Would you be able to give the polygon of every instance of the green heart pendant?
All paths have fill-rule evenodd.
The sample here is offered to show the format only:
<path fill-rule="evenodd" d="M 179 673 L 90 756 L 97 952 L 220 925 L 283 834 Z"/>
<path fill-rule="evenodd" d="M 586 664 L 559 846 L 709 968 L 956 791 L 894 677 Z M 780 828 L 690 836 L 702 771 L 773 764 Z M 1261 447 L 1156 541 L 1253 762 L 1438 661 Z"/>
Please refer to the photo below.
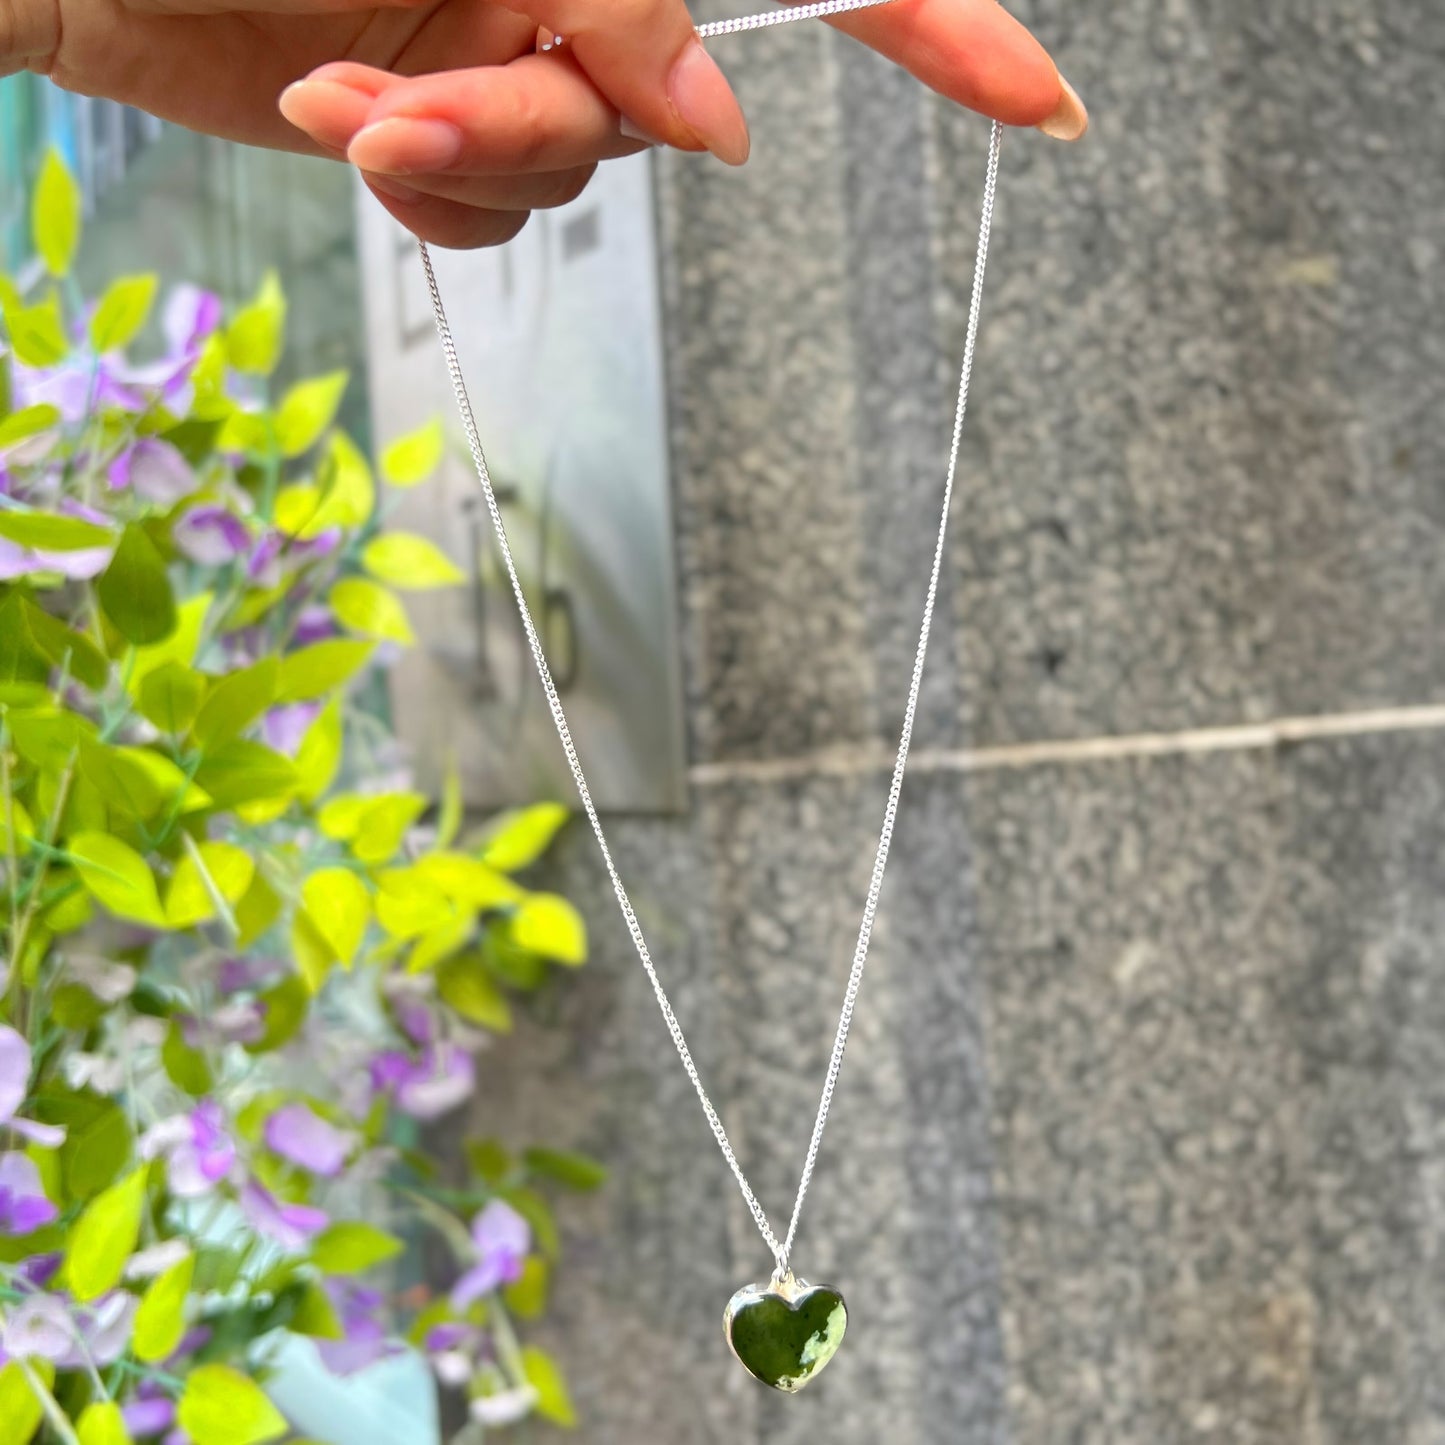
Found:
<path fill-rule="evenodd" d="M 803 1388 L 828 1364 L 841 1343 L 847 1326 L 847 1310 L 842 1297 L 834 1288 L 807 1285 L 790 1274 L 766 1286 L 751 1285 L 737 1291 L 727 1305 L 724 1322 L 730 1348 L 746 1369 L 763 1383 L 791 1394 Z"/>

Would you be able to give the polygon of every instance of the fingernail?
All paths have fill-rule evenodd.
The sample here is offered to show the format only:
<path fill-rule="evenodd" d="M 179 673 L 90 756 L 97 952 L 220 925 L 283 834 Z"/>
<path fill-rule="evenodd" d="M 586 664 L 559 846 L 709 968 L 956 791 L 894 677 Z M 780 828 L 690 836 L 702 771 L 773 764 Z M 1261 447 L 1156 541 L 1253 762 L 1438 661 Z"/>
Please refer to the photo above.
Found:
<path fill-rule="evenodd" d="M 669 99 L 676 116 L 710 152 L 729 165 L 741 166 L 749 155 L 750 141 L 746 119 L 724 75 L 698 39 L 691 40 L 673 65 L 667 85 Z"/>
<path fill-rule="evenodd" d="M 620 119 L 619 129 L 621 134 L 628 139 L 639 140 L 653 146 L 663 145 L 665 142 L 647 132 L 624 115 Z"/>
<path fill-rule="evenodd" d="M 371 97 L 351 87 L 327 80 L 314 79 L 295 82 L 278 97 L 278 109 L 286 120 L 324 145 L 343 151 L 362 125 L 372 102 Z"/>
<path fill-rule="evenodd" d="M 1077 92 L 1061 74 L 1060 78 L 1061 92 L 1059 101 L 1054 111 L 1036 127 L 1050 137 L 1065 141 L 1075 141 L 1081 138 L 1088 128 L 1089 120 L 1087 111 Z"/>
<path fill-rule="evenodd" d="M 400 117 L 392 117 L 367 126 L 354 137 L 348 149 L 348 159 L 361 169 L 392 175 L 428 173 L 444 169 L 459 158 L 464 143 L 461 129 L 448 122 Z"/>
<path fill-rule="evenodd" d="M 368 185 L 374 190 L 401 204 L 411 205 L 423 200 L 423 193 L 404 185 L 389 177 L 380 176 L 369 172 L 363 172 L 363 177 Z"/>

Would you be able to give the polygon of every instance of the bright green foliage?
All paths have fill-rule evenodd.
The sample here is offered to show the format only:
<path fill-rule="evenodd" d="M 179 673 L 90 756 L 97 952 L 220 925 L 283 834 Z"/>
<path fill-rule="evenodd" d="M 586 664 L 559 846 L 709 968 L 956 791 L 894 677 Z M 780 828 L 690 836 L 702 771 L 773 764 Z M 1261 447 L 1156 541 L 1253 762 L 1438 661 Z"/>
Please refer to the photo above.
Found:
<path fill-rule="evenodd" d="M 524 1373 L 527 1380 L 538 1393 L 537 1411 L 540 1416 L 554 1424 L 566 1428 L 576 1427 L 577 1417 L 561 1369 L 550 1355 L 538 1348 L 529 1346 L 522 1351 Z"/>
<path fill-rule="evenodd" d="M 398 439 L 389 446 L 383 454 L 381 468 L 385 480 L 394 487 L 407 488 L 420 484 L 434 475 L 443 460 L 445 449 L 445 438 L 440 419 L 434 419 L 418 431 Z"/>
<path fill-rule="evenodd" d="M 122 276 L 86 308 L 70 275 L 81 231 L 77 189 L 53 157 L 34 195 L 35 238 L 46 271 L 27 291 L 0 277 L 0 561 L 0 1071 L 24 1133 L 0 1122 L 0 1152 L 36 1227 L 21 1235 L 0 1224 L 0 1330 L 21 1307 L 55 1313 L 98 1357 L 56 1369 L 42 1355 L 0 1367 L 0 1445 L 127 1445 L 120 1410 L 142 1386 L 168 1396 L 195 1445 L 257 1445 L 292 1437 L 264 1389 L 265 1341 L 284 1329 L 326 1343 L 428 1337 L 393 1286 L 391 1262 L 423 1226 L 455 1250 L 457 1275 L 475 1263 L 472 1221 L 499 1199 L 525 1220 L 532 1240 L 520 1280 L 459 1316 L 442 1290 L 419 1318 L 467 1325 L 479 1392 L 537 1390 L 537 1414 L 562 1425 L 574 1418 L 557 1366 L 513 1340 L 544 1308 L 561 1246 L 547 1191 L 596 1188 L 603 1171 L 584 1155 L 479 1145 L 457 1186 L 415 1146 L 418 1128 L 468 1100 L 474 1053 L 587 947 L 584 924 L 569 902 L 524 882 L 568 817 L 565 808 L 540 804 L 470 830 L 454 768 L 440 804 L 399 782 L 376 785 L 377 758 L 393 753 L 383 722 L 358 699 L 377 695 L 376 663 L 413 635 L 398 589 L 456 586 L 462 573 L 424 537 L 380 529 L 372 463 L 337 424 L 347 379 L 338 373 L 279 386 L 288 304 L 274 275 L 227 322 L 212 299 L 163 290 L 155 275 Z M 435 422 L 386 449 L 380 473 L 390 486 L 416 486 L 444 462 L 443 429 Z M 37 401 L 59 365 L 96 378 L 96 403 L 82 418 Z M 154 368 L 154 339 L 191 308 L 195 333 Z M 48 1286 L 17 1272 L 47 1254 L 63 1262 Z"/>
<path fill-rule="evenodd" d="M 79 242 L 81 229 L 81 195 L 78 185 L 58 153 L 52 149 L 43 164 L 36 185 L 32 207 L 32 236 L 36 251 L 43 260 L 52 276 L 63 277 L 68 274 Z"/>
<path fill-rule="evenodd" d="M 341 1222 L 330 1226 L 316 1239 L 312 1251 L 313 1262 L 326 1274 L 352 1274 L 362 1272 L 398 1255 L 403 1247 L 401 1241 L 389 1234 L 363 1222 Z"/>
<path fill-rule="evenodd" d="M 233 1369 L 218 1365 L 203 1365 L 194 1370 L 188 1379 L 178 1405 L 177 1421 L 197 1445 L 262 1445 L 281 1438 L 288 1430 L 285 1419 L 253 1381 Z"/>
<path fill-rule="evenodd" d="M 130 1437 L 126 1431 L 120 1406 L 111 1401 L 97 1401 L 86 1407 L 76 1424 L 76 1434 L 79 1445 L 130 1445 Z"/>
<path fill-rule="evenodd" d="M 138 1170 L 96 1196 L 86 1207 L 70 1234 L 64 1262 L 65 1275 L 71 1293 L 78 1301 L 89 1302 L 118 1284 L 138 1240 L 145 1197 L 146 1170 Z"/>
<path fill-rule="evenodd" d="M 147 322 L 159 283 L 159 278 L 152 274 L 118 278 L 103 295 L 90 321 L 89 330 L 91 346 L 98 353 L 103 354 L 125 348 L 136 338 Z"/>

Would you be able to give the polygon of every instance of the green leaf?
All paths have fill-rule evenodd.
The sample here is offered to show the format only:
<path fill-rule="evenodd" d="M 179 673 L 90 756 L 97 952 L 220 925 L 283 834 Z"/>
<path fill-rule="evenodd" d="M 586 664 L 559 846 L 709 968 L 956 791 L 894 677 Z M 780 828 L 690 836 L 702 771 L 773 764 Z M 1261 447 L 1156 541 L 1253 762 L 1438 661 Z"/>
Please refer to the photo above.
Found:
<path fill-rule="evenodd" d="M 303 884 L 302 893 L 306 911 L 315 927 L 327 941 L 339 962 L 345 967 L 350 967 L 363 938 L 371 916 L 370 892 L 356 873 L 344 868 L 325 868 L 311 874 Z"/>
<path fill-rule="evenodd" d="M 76 1422 L 76 1435 L 79 1445 L 131 1445 L 131 1438 L 126 1430 L 120 1406 L 112 1401 L 95 1401 L 87 1406 Z"/>
<path fill-rule="evenodd" d="M 70 674 L 95 691 L 103 691 L 109 679 L 110 662 L 91 641 L 27 599 L 22 599 L 25 625 L 39 652 L 54 665 L 67 667 Z"/>
<path fill-rule="evenodd" d="M 290 977 L 258 996 L 264 1012 L 264 1033 L 258 1041 L 248 1046 L 248 1051 L 254 1054 L 266 1053 L 279 1048 L 295 1036 L 304 1022 L 310 1006 L 311 993 L 302 979 Z"/>
<path fill-rule="evenodd" d="M 48 153 L 35 183 L 31 214 L 33 246 L 53 277 L 64 277 L 69 273 L 80 239 L 82 206 L 80 189 L 58 151 L 52 148 Z"/>
<path fill-rule="evenodd" d="M 587 955 L 587 938 L 585 925 L 578 910 L 566 899 L 554 894 L 536 893 L 528 896 L 511 918 L 510 933 L 513 942 L 521 947 L 565 965 L 581 965 Z"/>
<path fill-rule="evenodd" d="M 414 636 L 404 608 L 393 592 L 363 578 L 348 578 L 337 583 L 330 593 L 329 600 L 333 613 L 342 625 L 365 636 L 407 644 L 414 642 Z"/>
<path fill-rule="evenodd" d="M 279 916 L 282 908 L 282 899 L 258 867 L 247 890 L 234 904 L 233 915 L 239 932 L 235 942 L 236 949 L 247 950 L 267 931 Z"/>
<path fill-rule="evenodd" d="M 374 650 L 374 644 L 345 640 L 327 640 L 308 646 L 281 658 L 276 703 L 287 703 L 318 698 L 347 682 L 367 664 Z"/>
<path fill-rule="evenodd" d="M 496 1139 L 488 1138 L 469 1142 L 464 1145 L 465 1152 L 472 1169 L 486 1183 L 495 1186 L 511 1171 L 512 1159 L 508 1150 Z"/>
<path fill-rule="evenodd" d="M 435 418 L 420 429 L 397 439 L 385 449 L 381 462 L 382 475 L 390 485 L 401 488 L 412 487 L 426 480 L 435 473 L 444 457 L 445 437 L 441 420 Z"/>
<path fill-rule="evenodd" d="M 294 793 L 298 783 L 297 769 L 291 760 L 258 742 L 238 739 L 207 752 L 197 771 L 196 780 L 219 808 L 233 808 L 247 803 L 288 797 Z"/>
<path fill-rule="evenodd" d="M 407 968 L 408 973 L 418 973 L 428 970 L 463 947 L 470 939 L 476 927 L 476 917 L 472 914 L 460 914 L 420 936 L 408 959 Z"/>
<path fill-rule="evenodd" d="M 194 662 L 207 616 L 214 598 L 212 593 L 204 592 L 180 604 L 176 629 L 158 644 L 135 649 L 132 655 L 127 686 L 133 696 L 137 696 L 144 682 L 151 674 L 170 662 L 177 662 L 189 666 Z"/>
<path fill-rule="evenodd" d="M 353 1274 L 362 1272 L 399 1254 L 403 1248 L 402 1242 L 384 1231 L 360 1221 L 344 1221 L 329 1225 L 314 1241 L 312 1247 L 312 1262 L 325 1274 Z"/>
<path fill-rule="evenodd" d="M 177 862 L 166 897 L 165 910 L 168 925 L 175 929 L 185 929 L 214 918 L 218 911 L 212 889 L 219 893 L 228 908 L 234 906 L 249 891 L 256 872 L 255 859 L 243 849 L 222 841 L 208 841 L 198 845 L 194 853 L 187 852 Z"/>
<path fill-rule="evenodd" d="M 113 1101 L 88 1093 L 41 1093 L 34 1112 L 43 1122 L 64 1126 L 67 1137 L 57 1152 L 67 1203 L 86 1201 L 117 1179 L 130 1159 L 134 1141 L 126 1113 Z"/>
<path fill-rule="evenodd" d="M 42 368 L 54 366 L 65 358 L 70 348 L 57 298 L 53 294 L 43 302 L 29 306 L 5 304 L 4 319 L 14 354 L 21 363 L 29 367 Z"/>
<path fill-rule="evenodd" d="M 138 1359 L 145 1363 L 160 1362 L 173 1352 L 185 1330 L 185 1309 L 195 1273 L 195 1256 L 189 1254 L 151 1281 L 141 1301 L 134 1321 L 132 1348 Z"/>
<path fill-rule="evenodd" d="M 296 908 L 293 918 L 290 938 L 292 952 L 297 969 L 311 995 L 319 993 L 337 960 L 336 954 L 329 941 L 304 909 Z"/>
<path fill-rule="evenodd" d="M 234 318 L 226 332 L 227 359 L 234 369 L 246 374 L 262 376 L 270 375 L 279 362 L 284 344 L 287 304 L 276 272 L 268 271 L 253 301 Z"/>
<path fill-rule="evenodd" d="M 70 1292 L 80 1302 L 88 1302 L 105 1293 L 119 1283 L 127 1261 L 136 1248 L 145 1198 L 147 1170 L 142 1167 L 97 1195 L 85 1209 L 71 1231 L 65 1255 L 65 1273 Z"/>
<path fill-rule="evenodd" d="M 600 1187 L 608 1178 L 608 1171 L 602 1164 L 582 1153 L 541 1148 L 530 1148 L 524 1152 L 524 1162 L 532 1173 L 544 1176 L 569 1189 L 580 1192 L 590 1192 Z"/>
<path fill-rule="evenodd" d="M 189 728 L 198 711 L 205 684 L 203 677 L 181 662 L 168 660 L 150 672 L 140 684 L 138 706 L 144 716 L 164 732 L 180 735 Z"/>
<path fill-rule="evenodd" d="M 396 854 L 408 830 L 424 812 L 428 802 L 424 795 L 413 793 L 379 795 L 365 810 L 357 829 L 350 841 L 351 850 L 359 860 L 372 864 L 385 863 Z"/>
<path fill-rule="evenodd" d="M 91 894 L 111 912 L 119 917 L 154 926 L 166 927 L 166 920 L 160 904 L 155 878 L 142 856 L 120 840 L 103 833 L 89 832 L 74 835 L 69 841 L 68 851 L 82 882 Z"/>
<path fill-rule="evenodd" d="M 80 762 L 82 774 L 95 788 L 108 808 L 137 819 L 149 819 L 163 812 L 190 812 L 207 806 L 211 801 L 202 789 L 196 787 L 173 762 L 149 748 L 111 746 L 83 736 L 80 740 Z"/>
<path fill-rule="evenodd" d="M 160 1052 L 162 1065 L 166 1074 L 177 1087 L 194 1097 L 204 1096 L 214 1088 L 214 1075 L 204 1054 L 186 1042 L 182 1028 L 178 1021 L 172 1020 Z"/>
<path fill-rule="evenodd" d="M 209 1364 L 194 1368 L 187 1378 L 177 1409 L 177 1422 L 196 1445 L 264 1445 L 285 1435 L 288 1427 L 285 1419 L 257 1385 L 249 1378 L 228 1366 Z"/>
<path fill-rule="evenodd" d="M 504 874 L 465 854 L 443 851 L 425 855 L 413 865 L 416 875 L 451 898 L 472 908 L 483 911 L 514 907 L 527 897 L 526 891 Z"/>
<path fill-rule="evenodd" d="M 299 786 L 299 796 L 305 803 L 314 803 L 332 784 L 339 769 L 343 751 L 344 733 L 339 700 L 333 700 L 322 712 L 306 733 L 297 752 L 295 765 Z"/>
<path fill-rule="evenodd" d="M 437 987 L 441 998 L 462 1017 L 495 1033 L 509 1033 L 514 1023 L 509 1003 L 490 976 L 479 953 L 470 951 L 448 958 L 437 968 Z"/>
<path fill-rule="evenodd" d="M 387 532 L 375 538 L 362 550 L 362 563 L 365 570 L 380 581 L 402 589 L 419 590 L 451 586 L 466 581 L 466 574 L 431 541 L 419 535 L 402 532 Z"/>
<path fill-rule="evenodd" d="M 108 529 L 85 520 L 42 512 L 5 511 L 0 511 L 0 536 L 22 546 L 45 551 L 76 551 L 108 546 L 116 541 L 116 534 Z"/>
<path fill-rule="evenodd" d="M 236 738 L 268 709 L 276 698 L 280 666 L 275 657 L 267 657 L 252 666 L 235 671 L 219 679 L 208 690 L 191 729 L 197 741 L 207 752 Z"/>
<path fill-rule="evenodd" d="M 494 868 L 509 873 L 518 871 L 529 866 L 540 858 L 570 817 L 569 810 L 560 804 L 544 803 L 503 814 L 492 823 L 481 852 L 482 861 Z"/>
<path fill-rule="evenodd" d="M 515 1317 L 527 1321 L 537 1320 L 545 1312 L 550 1274 L 550 1267 L 544 1259 L 530 1254 L 523 1260 L 521 1278 L 503 1288 L 503 1301 Z"/>
<path fill-rule="evenodd" d="M 443 785 L 441 802 L 437 823 L 436 847 L 447 850 L 455 839 L 463 821 L 465 807 L 460 776 L 454 759 L 450 757 Z"/>
<path fill-rule="evenodd" d="M 158 277 L 153 274 L 120 277 L 112 283 L 98 304 L 90 322 L 90 338 L 95 352 L 102 354 L 123 349 L 140 333 L 148 319 L 158 286 Z"/>
<path fill-rule="evenodd" d="M 276 416 L 276 440 L 285 458 L 298 458 L 317 443 L 334 420 L 349 380 L 348 372 L 339 371 L 327 375 L 302 381 L 290 389 L 282 401 Z"/>
<path fill-rule="evenodd" d="M 58 409 L 51 404 L 36 404 L 6 416 L 0 424 L 0 448 L 7 447 L 48 430 L 60 424 L 62 417 Z"/>
<path fill-rule="evenodd" d="M 97 595 L 106 615 L 124 638 L 139 645 L 157 644 L 168 638 L 176 629 L 178 620 L 174 597 L 164 560 L 149 536 L 138 524 L 127 526 L 109 566 L 96 583 Z"/>
<path fill-rule="evenodd" d="M 544 1419 L 563 1428 L 576 1427 L 577 1419 L 561 1369 L 550 1355 L 535 1346 L 526 1346 L 521 1353 L 523 1372 L 528 1382 L 537 1393 L 536 1411 Z"/>
<path fill-rule="evenodd" d="M 293 1333 L 310 1337 L 334 1340 L 344 1338 L 344 1331 L 331 1301 L 326 1292 L 309 1280 L 303 1287 L 301 1295 L 288 1327 Z"/>
<path fill-rule="evenodd" d="M 44 1418 L 44 1409 L 40 1397 L 33 1391 L 20 1362 L 13 1361 L 0 1368 L 0 1424 L 5 1432 L 0 1438 L 4 1445 L 28 1445 L 36 1434 Z M 38 1359 L 29 1362 L 29 1367 L 48 1389 L 54 1381 L 54 1366 L 47 1361 Z"/>

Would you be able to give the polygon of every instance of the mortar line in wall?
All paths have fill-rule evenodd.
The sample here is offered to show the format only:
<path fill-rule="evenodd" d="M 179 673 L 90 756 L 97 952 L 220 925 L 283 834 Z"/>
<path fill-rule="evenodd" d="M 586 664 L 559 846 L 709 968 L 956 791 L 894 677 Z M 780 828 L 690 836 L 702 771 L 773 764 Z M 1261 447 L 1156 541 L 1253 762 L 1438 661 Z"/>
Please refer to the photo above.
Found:
<path fill-rule="evenodd" d="M 909 773 L 961 773 L 1272 748 L 1318 740 L 1390 733 L 1445 729 L 1445 703 L 1283 718 L 1264 722 L 1128 735 L 1104 735 L 1075 739 L 1059 739 L 967 749 L 915 748 L 910 755 Z M 690 782 L 701 787 L 739 781 L 781 781 L 819 776 L 849 776 L 889 771 L 894 756 L 882 746 L 870 744 L 824 749 L 797 757 L 700 763 L 689 768 Z"/>

